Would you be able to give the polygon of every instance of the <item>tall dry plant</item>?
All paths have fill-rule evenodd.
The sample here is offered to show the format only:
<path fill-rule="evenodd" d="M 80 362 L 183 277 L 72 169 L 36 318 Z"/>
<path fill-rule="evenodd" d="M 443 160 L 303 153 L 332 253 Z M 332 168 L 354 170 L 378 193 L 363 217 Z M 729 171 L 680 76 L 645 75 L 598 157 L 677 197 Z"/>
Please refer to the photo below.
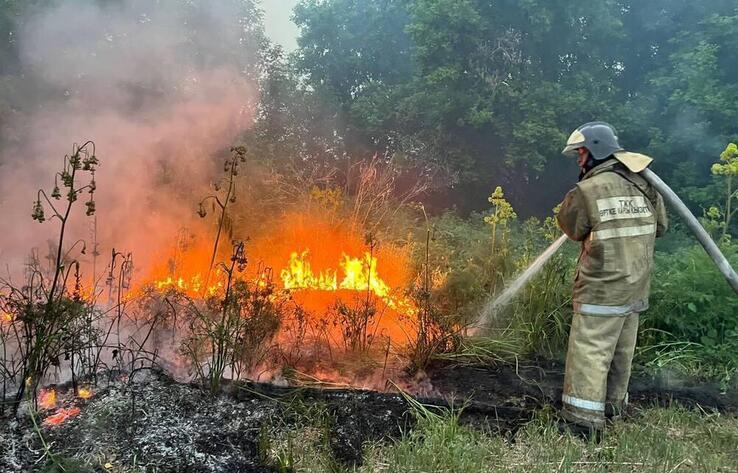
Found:
<path fill-rule="evenodd" d="M 220 180 L 213 184 L 213 189 L 214 193 L 207 196 L 202 199 L 199 204 L 197 213 L 202 218 L 206 217 L 205 203 L 209 201 L 212 203 L 212 211 L 218 213 L 217 226 L 216 234 L 214 238 L 210 262 L 203 287 L 204 292 L 209 286 L 211 273 L 215 263 L 222 234 L 224 230 L 230 235 L 231 221 L 227 211 L 229 205 L 235 203 L 237 199 L 236 192 L 236 177 L 238 176 L 241 165 L 246 162 L 246 148 L 242 146 L 231 147 L 231 157 L 224 162 L 224 171 L 225 175 Z"/>
<path fill-rule="evenodd" d="M 410 318 L 415 324 L 414 336 L 409 340 L 407 353 L 408 357 L 407 371 L 411 374 L 424 370 L 436 355 L 455 349 L 458 345 L 463 327 L 461 321 L 444 313 L 434 299 L 434 289 L 431 264 L 431 242 L 434 238 L 435 228 L 431 225 L 424 207 L 421 204 L 420 209 L 423 214 L 426 226 L 423 259 L 421 267 L 421 272 L 416 283 L 410 292 L 417 307 L 417 314 Z"/>
<path fill-rule="evenodd" d="M 270 343 L 280 326 L 282 318 L 282 309 L 278 300 L 273 297 L 274 289 L 270 273 L 265 271 L 257 281 L 238 280 L 237 275 L 245 271 L 247 262 L 244 242 L 236 242 L 229 262 L 219 264 L 225 281 L 223 294 L 210 297 L 205 301 L 189 299 L 182 313 L 187 322 L 188 335 L 182 340 L 180 351 L 187 360 L 196 378 L 214 392 L 219 391 L 226 374 L 235 379 L 248 375 L 252 369 L 260 364 L 268 354 Z"/>
<path fill-rule="evenodd" d="M 74 377 L 74 363 L 84 356 L 95 334 L 90 325 L 94 306 L 84 297 L 79 262 L 71 255 L 79 245 L 81 254 L 85 252 L 86 244 L 80 239 L 67 247 L 66 238 L 73 208 L 83 195 L 88 195 L 84 204 L 88 217 L 95 213 L 94 193 L 96 189 L 94 176 L 98 162 L 93 141 L 89 141 L 80 146 L 75 144 L 70 155 L 65 156 L 61 170 L 55 174 L 54 186 L 50 194 L 40 188 L 33 206 L 32 218 L 40 223 L 56 219 L 59 225 L 58 234 L 50 260 L 52 264 L 48 273 L 42 269 L 37 257 L 32 258 L 26 269 L 25 285 L 18 287 L 10 281 L 3 281 L 0 291 L 0 305 L 4 314 L 0 334 L 3 344 L 3 390 L 10 384 L 17 386 L 12 408 L 15 412 L 27 392 L 35 398 L 38 385 L 51 367 L 58 367 L 62 359 L 70 360 Z"/>
<path fill-rule="evenodd" d="M 375 154 L 371 159 L 359 162 L 349 168 L 345 193 L 351 197 L 351 220 L 356 229 L 362 229 L 373 234 L 390 218 L 394 216 L 408 204 L 429 190 L 429 181 L 422 179 L 413 179 L 409 186 L 402 188 L 397 184 L 402 172 L 390 156 L 382 156 Z"/>

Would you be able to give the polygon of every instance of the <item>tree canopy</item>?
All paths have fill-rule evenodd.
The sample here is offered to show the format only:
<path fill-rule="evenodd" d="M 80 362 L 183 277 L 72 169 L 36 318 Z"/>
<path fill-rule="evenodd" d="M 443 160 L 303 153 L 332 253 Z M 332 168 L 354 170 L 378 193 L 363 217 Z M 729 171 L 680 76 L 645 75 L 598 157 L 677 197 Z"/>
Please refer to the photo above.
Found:
<path fill-rule="evenodd" d="M 709 166 L 727 142 L 735 140 L 738 133 L 736 69 L 738 65 L 735 29 L 738 13 L 735 2 L 723 0 L 696 2 L 677 0 L 634 1 L 624 0 L 505 0 L 493 2 L 478 0 L 303 0 L 293 15 L 301 30 L 298 52 L 286 61 L 303 93 L 320 99 L 320 125 L 312 134 L 339 137 L 348 154 L 387 152 L 447 170 L 449 188 L 463 189 L 463 194 L 447 193 L 445 203 L 471 209 L 482 201 L 492 182 L 504 183 L 525 212 L 545 212 L 572 181 L 575 171 L 561 170 L 570 164 L 558 155 L 568 133 L 579 124 L 596 119 L 608 121 L 617 128 L 624 146 L 656 156 L 658 171 L 688 185 L 707 179 Z"/>

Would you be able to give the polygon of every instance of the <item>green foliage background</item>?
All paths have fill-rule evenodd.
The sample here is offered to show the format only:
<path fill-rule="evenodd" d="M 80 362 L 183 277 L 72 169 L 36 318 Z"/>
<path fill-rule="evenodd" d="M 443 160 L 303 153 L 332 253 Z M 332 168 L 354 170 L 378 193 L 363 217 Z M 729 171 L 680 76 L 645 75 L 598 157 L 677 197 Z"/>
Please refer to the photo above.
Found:
<path fill-rule="evenodd" d="M 567 162 L 558 155 L 562 143 L 573 128 L 586 121 L 604 119 L 615 125 L 626 147 L 655 155 L 658 169 L 668 180 L 676 173 L 685 185 L 702 186 L 710 181 L 704 166 L 738 135 L 736 116 L 738 50 L 734 33 L 738 17 L 735 2 L 720 0 L 701 2 L 662 0 L 647 2 L 601 0 L 596 2 L 576 1 L 383 0 L 302 1 L 295 11 L 295 20 L 301 28 L 298 52 L 283 61 L 293 67 L 290 87 L 302 82 L 300 95 L 319 98 L 311 131 L 312 140 L 336 141 L 324 132 L 341 137 L 341 149 L 353 155 L 387 151 L 402 155 L 422 166 L 437 166 L 445 171 L 444 187 L 438 189 L 439 206 L 479 209 L 492 179 L 503 185 L 523 215 L 543 214 L 576 177 L 560 170 Z M 695 209 L 706 202 L 702 195 L 687 195 Z"/>

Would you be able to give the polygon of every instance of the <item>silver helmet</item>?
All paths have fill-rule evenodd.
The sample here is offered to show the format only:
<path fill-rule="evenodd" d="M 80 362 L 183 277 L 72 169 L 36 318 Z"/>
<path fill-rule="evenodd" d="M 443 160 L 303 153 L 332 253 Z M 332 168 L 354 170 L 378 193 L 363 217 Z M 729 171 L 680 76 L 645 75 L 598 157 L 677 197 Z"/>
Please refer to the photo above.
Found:
<path fill-rule="evenodd" d="M 580 126 L 571 134 L 562 153 L 566 155 L 570 155 L 575 154 L 575 150 L 583 147 L 589 150 L 594 160 L 602 160 L 623 149 L 619 144 L 615 129 L 606 122 L 596 121 L 598 122 L 590 122 Z"/>

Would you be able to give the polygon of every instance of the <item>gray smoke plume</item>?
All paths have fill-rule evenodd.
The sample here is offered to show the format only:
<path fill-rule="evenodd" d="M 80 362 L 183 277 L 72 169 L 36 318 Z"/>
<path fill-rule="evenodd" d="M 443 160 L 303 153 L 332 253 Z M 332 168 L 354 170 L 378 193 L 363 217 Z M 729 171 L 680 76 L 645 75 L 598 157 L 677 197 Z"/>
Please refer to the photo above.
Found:
<path fill-rule="evenodd" d="M 257 97 L 255 81 L 258 76 L 259 53 L 264 43 L 260 12 L 251 0 L 227 0 L 214 2 L 206 0 L 129 0 L 86 2 L 63 0 L 48 8 L 28 12 L 21 20 L 17 42 L 23 72 L 28 80 L 27 96 L 13 98 L 13 102 L 21 104 L 10 123 L 2 123 L 2 135 L 9 138 L 0 156 L 0 213 L 3 225 L 0 234 L 0 265 L 16 269 L 33 246 L 45 247 L 45 240 L 56 234 L 57 222 L 39 225 L 30 218 L 37 188 L 51 189 L 65 153 L 71 153 L 72 144 L 94 139 L 101 164 L 97 173 L 97 238 L 104 253 L 114 247 L 133 251 L 140 264 L 172 242 L 178 228 L 193 223 L 195 205 L 220 166 L 221 159 L 213 156 L 232 145 L 239 133 L 251 124 Z M 89 221 L 80 202 L 68 242 L 89 237 Z"/>

